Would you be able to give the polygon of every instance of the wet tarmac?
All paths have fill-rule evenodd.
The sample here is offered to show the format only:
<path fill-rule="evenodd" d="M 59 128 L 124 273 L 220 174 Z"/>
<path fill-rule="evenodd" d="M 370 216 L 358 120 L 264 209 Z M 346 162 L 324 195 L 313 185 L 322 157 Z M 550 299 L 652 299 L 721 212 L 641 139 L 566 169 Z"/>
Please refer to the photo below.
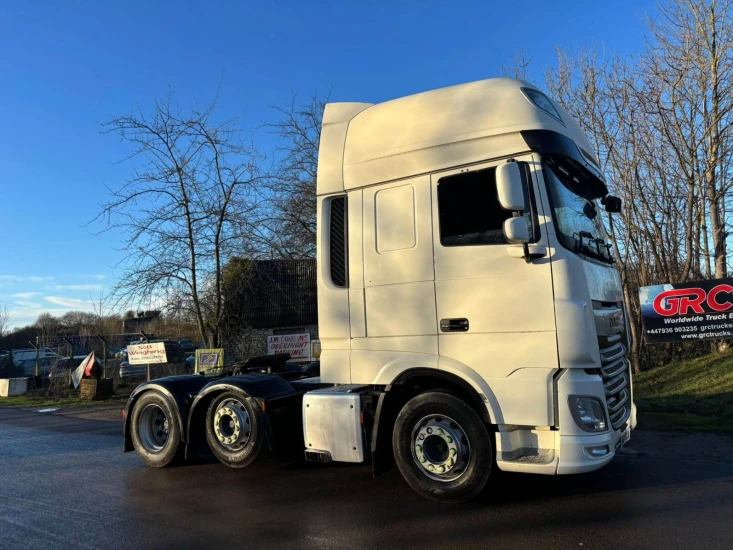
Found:
<path fill-rule="evenodd" d="M 558 477 L 503 474 L 492 480 L 490 489 L 478 500 L 464 505 L 444 505 L 420 499 L 395 471 L 373 480 L 369 465 L 313 465 L 296 459 L 268 458 L 242 470 L 232 470 L 211 461 L 158 470 L 146 468 L 134 453 L 123 454 L 119 422 L 0 408 L 0 548 L 179 548 L 225 546 L 232 548 L 416 548 L 627 548 L 733 548 L 733 437 L 722 435 L 634 432 L 630 446 L 605 469 L 580 476 Z"/>

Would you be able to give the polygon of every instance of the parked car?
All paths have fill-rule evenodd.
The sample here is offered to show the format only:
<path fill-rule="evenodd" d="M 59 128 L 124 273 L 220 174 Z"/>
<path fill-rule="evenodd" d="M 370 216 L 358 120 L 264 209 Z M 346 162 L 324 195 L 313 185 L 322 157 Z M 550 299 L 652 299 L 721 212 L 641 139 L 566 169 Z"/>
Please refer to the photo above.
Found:
<path fill-rule="evenodd" d="M 193 373 L 195 369 L 195 363 L 196 359 L 195 355 L 190 355 L 186 360 L 186 368 L 187 372 Z"/>
<path fill-rule="evenodd" d="M 195 344 L 189 339 L 182 339 L 178 341 L 178 342 L 184 350 L 186 352 L 191 353 L 189 352 L 193 352 L 197 349 L 196 348 Z"/>
<path fill-rule="evenodd" d="M 48 376 L 49 379 L 57 379 L 70 376 L 69 371 L 77 368 L 86 357 L 86 355 L 77 355 L 72 358 L 68 357 L 61 357 L 50 370 Z M 102 361 L 97 357 L 95 355 L 95 365 L 101 369 L 103 365 Z"/>
<path fill-rule="evenodd" d="M 12 359 L 15 366 L 23 369 L 25 376 L 31 376 L 35 374 L 36 354 L 36 350 L 32 348 L 28 349 L 24 349 L 12 350 Z M 61 357 L 57 352 L 47 348 L 41 348 L 38 353 L 39 359 L 39 375 L 46 375 Z"/>
<path fill-rule="evenodd" d="M 130 365 L 128 361 L 127 360 L 120 362 L 119 373 L 119 378 L 142 378 L 147 376 L 147 365 Z M 150 365 L 151 369 L 151 374 L 156 373 L 163 366 L 158 364 L 156 365 Z"/>
<path fill-rule="evenodd" d="M 186 360 L 186 353 L 184 349 L 179 342 L 172 340 L 153 340 L 149 343 L 156 343 L 163 342 L 165 346 L 166 356 L 169 363 L 178 363 Z"/>
<path fill-rule="evenodd" d="M 107 348 L 107 353 L 109 358 L 114 358 L 122 351 L 127 349 L 123 346 L 117 345 L 112 345 Z"/>

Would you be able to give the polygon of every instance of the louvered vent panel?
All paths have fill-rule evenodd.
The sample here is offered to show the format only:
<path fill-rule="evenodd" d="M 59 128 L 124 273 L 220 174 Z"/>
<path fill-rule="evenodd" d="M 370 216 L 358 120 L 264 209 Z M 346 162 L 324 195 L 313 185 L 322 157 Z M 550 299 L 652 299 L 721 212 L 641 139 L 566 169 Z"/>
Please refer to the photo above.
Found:
<path fill-rule="evenodd" d="M 346 197 L 339 197 L 330 200 L 331 209 L 330 224 L 330 262 L 331 276 L 333 284 L 340 287 L 346 287 L 348 279 L 347 268 L 348 263 L 347 236 L 347 224 Z"/>

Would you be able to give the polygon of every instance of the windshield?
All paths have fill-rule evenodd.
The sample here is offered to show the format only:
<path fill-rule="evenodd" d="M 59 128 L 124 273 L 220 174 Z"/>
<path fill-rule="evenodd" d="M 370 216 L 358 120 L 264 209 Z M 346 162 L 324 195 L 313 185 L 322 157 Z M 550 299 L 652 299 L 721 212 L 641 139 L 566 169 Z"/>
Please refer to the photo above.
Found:
<path fill-rule="evenodd" d="M 602 212 L 597 200 L 606 193 L 605 185 L 569 158 L 554 156 L 545 156 L 542 161 L 545 180 L 552 209 L 556 231 L 561 244 L 576 253 L 609 263 L 613 263 L 611 249 L 602 219 Z"/>

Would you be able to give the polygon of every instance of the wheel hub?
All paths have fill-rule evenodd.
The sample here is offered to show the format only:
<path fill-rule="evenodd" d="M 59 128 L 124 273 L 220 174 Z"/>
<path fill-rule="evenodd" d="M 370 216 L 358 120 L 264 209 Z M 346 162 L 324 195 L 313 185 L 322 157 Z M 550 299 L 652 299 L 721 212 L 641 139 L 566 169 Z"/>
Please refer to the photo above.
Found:
<path fill-rule="evenodd" d="M 232 450 L 237 450 L 243 447 L 248 442 L 251 430 L 250 423 L 250 418 L 243 403 L 236 399 L 227 399 L 218 405 L 214 418 L 214 431 L 219 442 L 224 446 Z"/>
<path fill-rule="evenodd" d="M 138 433 L 141 442 L 147 451 L 154 453 L 161 451 L 167 442 L 169 434 L 169 421 L 163 409 L 154 404 L 148 404 L 141 412 L 139 419 L 139 424 Z"/>
<path fill-rule="evenodd" d="M 429 415 L 416 424 L 412 436 L 412 451 L 414 460 L 423 470 L 428 477 L 440 481 L 447 482 L 456 480 L 464 473 L 470 458 L 470 447 L 466 434 L 459 424 L 450 418 L 440 415 Z"/>

